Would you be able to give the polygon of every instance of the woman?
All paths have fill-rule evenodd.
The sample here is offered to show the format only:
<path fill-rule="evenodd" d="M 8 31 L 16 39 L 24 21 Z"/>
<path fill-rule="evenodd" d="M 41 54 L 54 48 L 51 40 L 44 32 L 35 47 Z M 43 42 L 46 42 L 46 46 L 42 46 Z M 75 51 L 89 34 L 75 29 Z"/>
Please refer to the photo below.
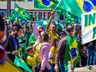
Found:
<path fill-rule="evenodd" d="M 40 49 L 40 55 L 41 63 L 41 67 L 39 72 L 51 72 L 51 67 L 48 60 L 48 57 L 51 46 L 51 42 L 50 44 L 49 39 L 50 38 L 48 34 L 44 32 L 41 32 L 41 36 L 40 34 L 41 37 L 42 45 Z"/>

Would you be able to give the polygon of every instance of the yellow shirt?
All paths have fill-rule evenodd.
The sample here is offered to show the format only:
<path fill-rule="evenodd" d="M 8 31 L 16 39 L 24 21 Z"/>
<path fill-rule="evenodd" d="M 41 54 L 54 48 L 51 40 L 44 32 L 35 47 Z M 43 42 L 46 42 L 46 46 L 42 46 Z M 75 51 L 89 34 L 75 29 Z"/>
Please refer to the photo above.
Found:
<path fill-rule="evenodd" d="M 40 54 L 38 53 L 40 53 L 40 50 L 42 43 L 39 43 L 36 47 L 36 53 Z"/>
<path fill-rule="evenodd" d="M 51 64 L 55 64 L 56 52 L 57 54 L 57 48 L 56 48 L 53 46 L 52 46 L 49 53 L 49 61 Z"/>
<path fill-rule="evenodd" d="M 32 56 L 28 55 L 30 56 L 28 56 L 26 61 L 28 65 L 34 67 L 38 64 L 40 63 L 40 59 L 38 54 L 37 53 Z"/>
<path fill-rule="evenodd" d="M 54 35 L 50 29 L 49 31 L 46 32 L 50 35 L 50 40 L 52 43 L 55 37 L 59 37 L 57 33 L 55 34 Z"/>

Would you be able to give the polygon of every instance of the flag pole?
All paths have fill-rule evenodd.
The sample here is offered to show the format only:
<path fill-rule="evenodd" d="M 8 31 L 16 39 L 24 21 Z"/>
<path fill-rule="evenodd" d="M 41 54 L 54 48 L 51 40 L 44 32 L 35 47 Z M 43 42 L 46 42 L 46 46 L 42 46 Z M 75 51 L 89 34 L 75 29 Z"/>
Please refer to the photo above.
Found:
<path fill-rule="evenodd" d="M 11 0 L 7 0 L 7 17 L 10 16 L 11 8 Z"/>

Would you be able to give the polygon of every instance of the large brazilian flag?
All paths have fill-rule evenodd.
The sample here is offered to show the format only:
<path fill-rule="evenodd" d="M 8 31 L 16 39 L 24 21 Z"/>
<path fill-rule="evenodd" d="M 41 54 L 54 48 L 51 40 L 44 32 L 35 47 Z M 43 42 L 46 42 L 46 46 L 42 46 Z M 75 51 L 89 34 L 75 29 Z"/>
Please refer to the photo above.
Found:
<path fill-rule="evenodd" d="M 86 12 L 95 11 L 96 9 L 96 0 L 61 0 L 58 4 L 57 10 L 59 7 L 59 9 L 67 11 L 77 16 L 77 17 L 81 17 L 81 14 Z"/>
<path fill-rule="evenodd" d="M 34 0 L 34 7 L 40 9 L 54 9 L 55 8 L 57 4 L 50 0 Z"/>
<path fill-rule="evenodd" d="M 65 53 L 64 62 L 67 66 L 68 65 L 68 61 L 72 61 L 74 65 L 75 68 L 77 64 L 79 59 L 79 50 L 78 46 L 77 37 L 76 36 L 72 37 L 69 36 L 69 34 L 66 38 L 66 49 Z"/>

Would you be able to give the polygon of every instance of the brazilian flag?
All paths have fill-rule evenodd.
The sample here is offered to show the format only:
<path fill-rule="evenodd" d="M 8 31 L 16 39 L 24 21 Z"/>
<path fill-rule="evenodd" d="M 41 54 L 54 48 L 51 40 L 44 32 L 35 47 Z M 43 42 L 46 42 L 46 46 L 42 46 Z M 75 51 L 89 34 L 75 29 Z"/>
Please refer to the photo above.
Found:
<path fill-rule="evenodd" d="M 57 4 L 50 0 L 34 0 L 34 7 L 40 9 L 54 9 L 55 8 Z"/>
<path fill-rule="evenodd" d="M 34 34 L 32 33 L 29 38 L 28 44 L 29 46 L 33 46 L 35 44 L 36 40 L 36 38 Z"/>
<path fill-rule="evenodd" d="M 62 0 L 58 3 L 58 7 L 56 8 L 60 8 L 59 9 L 67 11 L 78 17 L 82 17 L 81 16 L 82 13 L 91 12 L 96 10 L 96 0 Z"/>
<path fill-rule="evenodd" d="M 77 64 L 79 59 L 79 50 L 78 46 L 77 37 L 76 36 L 72 37 L 70 37 L 69 34 L 66 38 L 66 48 L 64 60 L 65 64 L 68 65 L 68 61 L 72 61 L 74 63 L 74 67 L 76 67 Z"/>
<path fill-rule="evenodd" d="M 24 70 L 28 72 L 32 72 L 32 71 L 27 65 L 24 61 L 24 60 L 20 58 L 17 56 L 15 56 L 14 64 L 19 67 L 24 69 Z"/>
<path fill-rule="evenodd" d="M 18 18 L 23 19 L 21 20 L 30 21 L 32 19 L 33 15 L 31 15 L 28 11 L 27 13 L 26 9 L 19 7 L 15 2 L 14 7 L 14 9 L 18 16 Z"/>
<path fill-rule="evenodd" d="M 16 12 L 14 11 L 16 10 L 12 10 L 11 13 L 11 15 L 5 19 L 10 22 L 14 22 L 18 16 Z"/>

